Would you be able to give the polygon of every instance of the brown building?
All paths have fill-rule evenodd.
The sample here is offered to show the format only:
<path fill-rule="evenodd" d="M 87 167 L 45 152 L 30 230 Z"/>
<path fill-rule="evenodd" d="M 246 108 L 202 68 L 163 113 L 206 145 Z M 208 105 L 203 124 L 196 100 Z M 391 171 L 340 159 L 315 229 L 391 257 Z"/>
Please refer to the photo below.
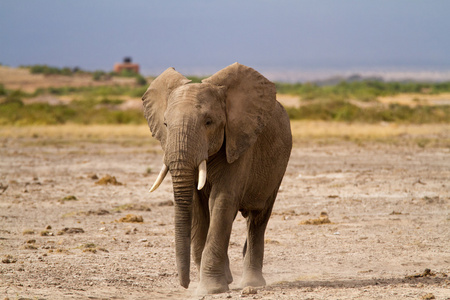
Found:
<path fill-rule="evenodd" d="M 120 73 L 124 70 L 129 70 L 134 72 L 137 74 L 139 74 L 139 64 L 136 64 L 132 63 L 132 59 L 129 57 L 125 57 L 122 63 L 116 63 L 114 66 L 114 72 L 116 73 Z"/>

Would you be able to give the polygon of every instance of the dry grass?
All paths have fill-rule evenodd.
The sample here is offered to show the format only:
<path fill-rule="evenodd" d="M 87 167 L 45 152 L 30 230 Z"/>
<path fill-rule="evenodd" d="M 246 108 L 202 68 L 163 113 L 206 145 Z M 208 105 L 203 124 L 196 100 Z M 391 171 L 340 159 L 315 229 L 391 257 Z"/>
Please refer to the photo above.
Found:
<path fill-rule="evenodd" d="M 69 86 L 73 87 L 90 86 L 117 85 L 134 85 L 135 81 L 135 78 L 114 77 L 107 81 L 94 81 L 91 74 L 70 76 L 56 75 L 31 74 L 28 69 L 23 68 L 12 68 L 4 66 L 0 66 L 0 82 L 8 89 L 14 90 L 19 89 L 26 92 L 33 93 L 37 88 L 60 87 L 64 87 Z"/>
<path fill-rule="evenodd" d="M 40 138 L 65 139 L 72 139 L 76 140 L 81 139 L 110 139 L 126 137 L 129 138 L 150 138 L 151 134 L 147 125 L 87 125 L 66 124 L 62 125 L 29 126 L 4 126 L 0 127 L 0 137 L 13 138 Z"/>
<path fill-rule="evenodd" d="M 294 140 L 336 138 L 334 139 L 368 140 L 373 141 L 387 139 L 392 139 L 406 137 L 416 138 L 425 136 L 450 138 L 450 124 L 402 124 L 380 123 L 376 124 L 358 123 L 329 122 L 321 121 L 291 121 L 291 127 Z"/>
<path fill-rule="evenodd" d="M 323 142 L 330 143 L 342 141 L 363 142 L 377 142 L 395 144 L 413 143 L 421 146 L 439 146 L 450 147 L 450 124 L 400 124 L 380 123 L 376 124 L 311 121 L 292 121 L 291 125 L 294 143 L 313 142 Z M 0 127 L 0 138 L 24 138 L 74 141 L 80 140 L 91 141 L 105 140 L 110 141 L 124 139 L 145 141 L 157 145 L 157 141 L 153 139 L 147 125 L 86 125 L 67 124 L 63 125 L 35 126 L 6 126 Z"/>
<path fill-rule="evenodd" d="M 432 94 L 418 94 L 407 93 L 391 96 L 378 97 L 378 102 L 385 104 L 397 104 L 404 105 L 412 107 L 419 105 L 450 105 L 450 93 Z"/>
<path fill-rule="evenodd" d="M 288 107 L 292 107 L 299 108 L 300 106 L 300 97 L 295 95 L 281 94 L 277 94 L 277 101 L 279 101 L 283 106 Z"/>

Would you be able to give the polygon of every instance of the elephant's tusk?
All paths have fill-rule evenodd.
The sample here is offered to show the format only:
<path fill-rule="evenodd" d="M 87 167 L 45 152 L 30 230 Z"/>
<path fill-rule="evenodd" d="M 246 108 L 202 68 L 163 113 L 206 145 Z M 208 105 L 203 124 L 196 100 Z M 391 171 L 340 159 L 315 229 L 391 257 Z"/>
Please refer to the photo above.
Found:
<path fill-rule="evenodd" d="M 163 166 L 155 182 L 149 191 L 150 193 L 157 189 L 160 185 L 164 179 L 168 172 L 168 168 L 164 163 Z"/>
<path fill-rule="evenodd" d="M 200 190 L 203 188 L 206 182 L 207 172 L 206 160 L 203 160 L 200 164 L 198 168 L 199 169 L 198 184 L 198 185 L 197 189 Z"/>

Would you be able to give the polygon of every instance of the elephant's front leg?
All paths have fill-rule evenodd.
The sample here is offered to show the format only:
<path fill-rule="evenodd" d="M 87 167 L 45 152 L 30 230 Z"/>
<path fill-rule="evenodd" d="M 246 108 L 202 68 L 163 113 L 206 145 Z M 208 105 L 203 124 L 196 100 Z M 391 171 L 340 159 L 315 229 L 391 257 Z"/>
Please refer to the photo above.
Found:
<path fill-rule="evenodd" d="M 250 212 L 247 221 L 248 236 L 247 239 L 247 247 L 244 258 L 244 266 L 243 275 L 241 283 L 241 287 L 250 286 L 256 287 L 266 285 L 266 282 L 262 274 L 263 261 L 264 255 L 264 239 L 265 231 L 271 212 L 271 205 L 268 210 L 257 213 L 258 212 Z"/>
<path fill-rule="evenodd" d="M 209 227 L 210 217 L 209 219 L 208 201 L 207 196 L 203 195 L 199 191 L 195 191 L 193 197 L 193 206 L 192 223 L 191 238 L 192 256 L 198 271 L 200 275 L 201 259 L 205 244 Z"/>
<path fill-rule="evenodd" d="M 209 294 L 225 292 L 229 290 L 228 285 L 232 280 L 231 273 L 229 269 L 229 261 L 227 251 L 232 227 L 232 223 L 236 215 L 236 209 L 230 205 L 229 201 L 223 200 L 215 200 L 211 212 L 210 225 L 204 250 L 202 255 L 200 275 L 200 283 L 197 292 L 200 294 Z"/>

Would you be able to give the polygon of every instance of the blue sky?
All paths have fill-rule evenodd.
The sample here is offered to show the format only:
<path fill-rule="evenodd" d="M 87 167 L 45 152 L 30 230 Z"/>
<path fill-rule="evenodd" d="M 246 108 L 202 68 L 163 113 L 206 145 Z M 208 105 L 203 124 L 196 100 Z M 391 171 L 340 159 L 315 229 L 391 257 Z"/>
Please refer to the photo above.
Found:
<path fill-rule="evenodd" d="M 89 70 L 111 70 L 114 63 L 129 55 L 140 65 L 145 75 L 156 74 L 171 66 L 187 74 L 210 74 L 236 61 L 267 72 L 334 70 L 427 70 L 450 71 L 450 1 L 442 0 L 425 1 L 411 0 L 309 0 L 233 0 L 227 1 L 205 0 L 176 1 L 130 0 L 126 1 L 108 0 L 81 0 L 73 1 L 51 0 L 0 0 L 0 63 L 11 66 L 34 64 L 46 64 L 54 66 L 80 67 Z"/>

